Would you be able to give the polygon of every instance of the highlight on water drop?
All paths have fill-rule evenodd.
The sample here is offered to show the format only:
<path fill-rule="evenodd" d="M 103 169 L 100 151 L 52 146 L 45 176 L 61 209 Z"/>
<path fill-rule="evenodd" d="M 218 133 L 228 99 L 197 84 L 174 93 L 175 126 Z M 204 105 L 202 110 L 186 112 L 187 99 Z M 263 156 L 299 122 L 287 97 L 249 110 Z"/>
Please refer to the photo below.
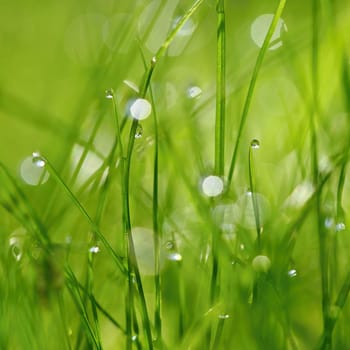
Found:
<path fill-rule="evenodd" d="M 113 89 L 109 88 L 111 89 L 106 89 L 105 92 L 105 97 L 108 99 L 113 99 L 114 95 L 114 93 Z"/>
<path fill-rule="evenodd" d="M 25 183 L 32 186 L 36 186 L 41 185 L 47 182 L 49 178 L 49 172 L 45 168 L 46 163 L 44 158 L 37 152 L 33 152 L 32 156 L 26 158 L 21 162 L 19 170 L 20 176 Z"/>
<path fill-rule="evenodd" d="M 199 98 L 202 94 L 202 89 L 200 87 L 196 86 L 190 86 L 187 90 L 187 97 L 192 99 Z"/>
<path fill-rule="evenodd" d="M 138 98 L 132 103 L 129 110 L 130 112 L 130 116 L 135 119 L 138 120 L 143 120 L 149 117 L 151 113 L 152 109 L 150 102 L 147 100 L 142 98 Z"/>
<path fill-rule="evenodd" d="M 210 175 L 205 178 L 202 182 L 202 190 L 204 194 L 205 195 L 209 197 L 214 197 L 218 196 L 223 193 L 224 188 L 224 184 L 223 180 L 219 177 L 218 176 Z"/>
<path fill-rule="evenodd" d="M 100 247 L 98 246 L 91 246 L 93 247 L 89 248 L 89 252 L 95 254 L 99 253 L 100 251 Z"/>
<path fill-rule="evenodd" d="M 182 255 L 180 253 L 176 252 L 172 253 L 171 252 L 168 256 L 168 259 L 172 261 L 176 261 L 178 262 L 182 261 Z"/>
<path fill-rule="evenodd" d="M 252 149 L 259 149 L 260 147 L 260 141 L 256 139 L 253 139 L 250 144 Z"/>
<path fill-rule="evenodd" d="M 14 259 L 18 262 L 22 259 L 23 256 L 24 246 L 27 232 L 22 228 L 18 228 L 13 232 L 9 238 L 9 244 L 10 252 Z"/>
<path fill-rule="evenodd" d="M 135 134 L 135 139 L 137 139 L 142 138 L 143 132 L 143 128 L 141 124 L 138 124 L 137 127 Z"/>

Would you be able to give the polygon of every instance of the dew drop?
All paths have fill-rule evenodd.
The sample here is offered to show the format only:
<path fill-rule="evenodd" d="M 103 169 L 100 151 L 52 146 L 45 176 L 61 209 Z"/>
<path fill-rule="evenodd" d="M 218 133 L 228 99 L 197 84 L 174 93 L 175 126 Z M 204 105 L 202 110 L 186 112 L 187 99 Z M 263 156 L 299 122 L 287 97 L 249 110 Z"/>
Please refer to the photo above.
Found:
<path fill-rule="evenodd" d="M 324 222 L 324 224 L 325 228 L 330 229 L 333 227 L 334 223 L 334 222 L 333 218 L 327 217 Z"/>
<path fill-rule="evenodd" d="M 131 338 L 131 339 L 134 343 L 137 339 L 137 335 L 133 335 Z"/>
<path fill-rule="evenodd" d="M 33 152 L 32 155 L 32 161 L 34 165 L 40 168 L 41 168 L 45 167 L 46 163 L 44 158 L 41 156 L 39 152 Z"/>
<path fill-rule="evenodd" d="M 271 262 L 269 258 L 267 256 L 263 255 L 258 255 L 253 259 L 252 264 L 253 269 L 257 272 L 262 272 L 266 273 L 270 268 L 271 266 Z"/>
<path fill-rule="evenodd" d="M 344 231 L 346 228 L 345 224 L 342 222 L 338 222 L 335 226 L 336 232 Z"/>
<path fill-rule="evenodd" d="M 255 139 L 254 138 L 251 142 L 251 144 L 250 144 L 252 149 L 258 149 L 260 148 L 260 144 L 259 140 Z"/>
<path fill-rule="evenodd" d="M 46 163 L 44 158 L 40 156 L 39 152 L 34 152 L 31 157 L 25 158 L 22 162 L 19 169 L 22 180 L 27 184 L 33 186 L 37 186 L 43 184 L 47 181 L 49 177 L 49 173 L 46 171 L 45 167 Z"/>
<path fill-rule="evenodd" d="M 157 62 L 157 60 L 156 56 L 153 56 L 151 60 L 151 64 L 154 66 Z"/>
<path fill-rule="evenodd" d="M 175 245 L 173 241 L 170 240 L 166 242 L 165 245 L 166 249 L 170 250 L 174 249 Z"/>
<path fill-rule="evenodd" d="M 205 195 L 209 197 L 215 197 L 219 195 L 223 192 L 224 188 L 224 184 L 222 179 L 220 177 L 211 175 L 205 178 L 202 183 L 202 190 Z"/>
<path fill-rule="evenodd" d="M 15 231 L 9 239 L 9 243 L 10 251 L 12 255 L 16 261 L 20 261 L 23 255 L 24 237 L 25 233 L 26 232 L 20 229 Z"/>
<path fill-rule="evenodd" d="M 171 253 L 168 255 L 168 259 L 172 261 L 182 261 L 182 255 L 179 253 Z"/>
<path fill-rule="evenodd" d="M 200 97 L 202 93 L 202 89 L 200 87 L 196 86 L 192 86 L 187 89 L 187 94 L 188 98 L 190 98 L 192 99 Z"/>
<path fill-rule="evenodd" d="M 137 127 L 135 134 L 135 138 L 138 139 L 142 137 L 143 132 L 143 128 L 141 124 L 138 124 Z"/>
<path fill-rule="evenodd" d="M 230 315 L 228 314 L 221 314 L 217 317 L 220 319 L 226 319 L 230 318 Z"/>
<path fill-rule="evenodd" d="M 100 248 L 98 246 L 94 246 L 90 248 L 89 251 L 91 253 L 96 254 L 100 252 Z"/>
<path fill-rule="evenodd" d="M 131 104 L 130 109 L 130 113 L 131 117 L 138 120 L 142 120 L 147 118 L 151 114 L 152 108 L 150 103 L 147 99 L 138 98 Z"/>
<path fill-rule="evenodd" d="M 292 278 L 296 277 L 297 275 L 297 270 L 296 269 L 292 269 L 288 271 L 288 276 Z"/>
<path fill-rule="evenodd" d="M 108 99 L 113 99 L 114 95 L 114 93 L 113 89 L 109 89 L 105 90 L 105 97 Z"/>

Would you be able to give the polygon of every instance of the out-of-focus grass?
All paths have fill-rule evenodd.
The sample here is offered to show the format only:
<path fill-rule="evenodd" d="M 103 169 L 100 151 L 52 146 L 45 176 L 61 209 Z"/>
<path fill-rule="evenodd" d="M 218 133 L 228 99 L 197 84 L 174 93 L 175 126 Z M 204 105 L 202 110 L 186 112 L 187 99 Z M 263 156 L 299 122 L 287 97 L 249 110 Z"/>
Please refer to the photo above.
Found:
<path fill-rule="evenodd" d="M 345 2 L 287 1 L 281 17 L 288 28 L 281 37 L 283 46 L 265 52 L 247 114 L 243 110 L 257 57 L 263 53 L 251 38 L 251 25 L 258 16 L 275 12 L 279 1 L 224 1 L 225 29 L 217 30 L 223 20 L 221 7 L 213 0 L 144 1 L 110 1 L 83 2 L 8 2 L 1 5 L 0 24 L 0 124 L 0 219 L 0 347 L 6 349 L 176 349 L 346 349 L 350 347 L 348 292 L 349 288 L 349 183 L 347 173 L 350 128 L 349 107 L 350 86 L 348 33 L 350 29 L 350 6 Z M 199 4 L 165 51 L 161 50 L 150 79 L 140 93 L 152 102 L 153 116 L 137 124 L 126 116 L 131 102 L 140 95 L 124 81 L 131 81 L 141 88 L 153 57 L 183 16 L 195 3 Z M 36 151 L 44 155 L 49 178 L 46 183 L 30 186 L 22 161 Z M 209 175 L 221 175 L 226 185 L 235 144 L 237 148 L 232 179 L 222 195 L 209 199 L 202 193 L 202 180 Z M 105 89 L 114 89 L 114 101 L 105 97 Z M 202 89 L 198 97 L 192 97 L 193 87 Z M 137 263 L 132 259 L 132 231 Z M 217 59 L 222 57 L 225 42 L 225 59 L 218 68 Z M 251 148 L 252 139 L 259 140 L 260 148 Z M 141 137 L 130 139 L 137 127 Z M 317 27 L 314 32 L 316 7 L 318 12 Z M 243 112 L 244 126 L 239 130 Z"/>

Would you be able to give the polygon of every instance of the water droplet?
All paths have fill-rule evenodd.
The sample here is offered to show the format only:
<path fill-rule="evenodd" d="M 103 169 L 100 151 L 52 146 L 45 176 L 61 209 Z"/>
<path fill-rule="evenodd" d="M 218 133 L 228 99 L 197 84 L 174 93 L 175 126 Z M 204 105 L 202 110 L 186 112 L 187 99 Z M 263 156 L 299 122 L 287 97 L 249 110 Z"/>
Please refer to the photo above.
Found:
<path fill-rule="evenodd" d="M 205 195 L 209 197 L 214 197 L 219 195 L 223 192 L 224 188 L 224 183 L 222 179 L 220 177 L 211 175 L 205 178 L 202 183 L 202 190 Z"/>
<path fill-rule="evenodd" d="M 114 93 L 113 89 L 110 88 L 110 89 L 105 90 L 105 97 L 108 99 L 113 99 L 114 97 Z"/>
<path fill-rule="evenodd" d="M 32 155 L 32 161 L 34 165 L 40 168 L 41 168 L 45 167 L 46 163 L 44 158 L 41 156 L 39 152 L 33 152 Z"/>
<path fill-rule="evenodd" d="M 139 98 L 134 101 L 130 107 L 130 113 L 131 117 L 138 120 L 142 120 L 147 118 L 151 114 L 152 108 L 150 102 L 145 99 Z"/>
<path fill-rule="evenodd" d="M 252 264 L 253 269 L 257 272 L 262 272 L 266 273 L 270 268 L 271 266 L 271 262 L 269 258 L 267 256 L 263 255 L 258 255 L 253 259 Z"/>
<path fill-rule="evenodd" d="M 26 232 L 24 229 L 20 228 L 15 231 L 14 231 L 9 239 L 9 243 L 10 251 L 12 255 L 16 261 L 20 261 L 23 255 L 24 242 L 25 238 Z"/>
<path fill-rule="evenodd" d="M 166 242 L 165 245 L 166 249 L 171 250 L 175 248 L 175 245 L 173 241 L 170 240 Z"/>
<path fill-rule="evenodd" d="M 344 231 L 346 228 L 345 223 L 341 222 L 338 222 L 335 226 L 336 232 Z"/>
<path fill-rule="evenodd" d="M 94 254 L 98 254 L 96 253 L 100 252 L 100 248 L 98 246 L 94 246 L 90 248 L 89 251 L 90 252 Z"/>
<path fill-rule="evenodd" d="M 221 314 L 217 317 L 220 319 L 226 319 L 230 318 L 230 315 L 228 314 Z"/>
<path fill-rule="evenodd" d="M 138 338 L 137 335 L 133 335 L 131 338 L 131 339 L 134 343 L 137 339 Z"/>
<path fill-rule="evenodd" d="M 23 160 L 20 166 L 20 175 L 24 182 L 31 186 L 35 186 L 43 184 L 48 181 L 49 177 L 49 173 L 46 171 L 45 167 L 46 163 L 44 158 L 40 156 L 39 152 L 34 152 L 31 157 L 28 157 Z"/>
<path fill-rule="evenodd" d="M 202 89 L 200 87 L 196 86 L 192 86 L 187 89 L 187 95 L 188 97 L 193 99 L 196 98 L 200 97 L 202 93 Z"/>
<path fill-rule="evenodd" d="M 154 66 L 157 62 L 157 60 L 156 56 L 153 56 L 151 60 L 151 64 Z"/>
<path fill-rule="evenodd" d="M 143 128 L 141 124 L 138 124 L 137 127 L 135 134 L 135 138 L 138 139 L 142 137 L 143 132 Z"/>
<path fill-rule="evenodd" d="M 239 248 L 240 248 L 241 251 L 245 250 L 245 245 L 244 244 L 240 244 Z"/>
<path fill-rule="evenodd" d="M 296 269 L 292 269 L 288 271 L 288 276 L 292 278 L 296 277 L 297 275 L 297 270 Z"/>
<path fill-rule="evenodd" d="M 179 253 L 171 253 L 168 255 L 168 259 L 172 261 L 182 261 L 182 255 Z"/>
<path fill-rule="evenodd" d="M 327 217 L 324 222 L 325 228 L 330 229 L 334 226 L 334 222 L 333 218 L 331 218 Z"/>
<path fill-rule="evenodd" d="M 129 87 L 131 89 L 137 93 L 139 93 L 139 89 L 137 85 L 133 82 L 129 80 L 124 80 L 123 83 Z"/>
<path fill-rule="evenodd" d="M 262 47 L 266 36 L 273 19 L 274 14 L 263 14 L 255 19 L 251 26 L 251 37 L 254 42 L 258 47 Z M 288 31 L 287 27 L 283 19 L 280 18 L 277 23 L 275 30 L 271 38 L 270 43 L 269 50 L 275 50 L 283 45 L 282 38 L 283 34 Z"/>
<path fill-rule="evenodd" d="M 255 139 L 254 138 L 251 142 L 251 144 L 250 144 L 252 149 L 258 149 L 260 148 L 260 144 L 259 140 Z"/>

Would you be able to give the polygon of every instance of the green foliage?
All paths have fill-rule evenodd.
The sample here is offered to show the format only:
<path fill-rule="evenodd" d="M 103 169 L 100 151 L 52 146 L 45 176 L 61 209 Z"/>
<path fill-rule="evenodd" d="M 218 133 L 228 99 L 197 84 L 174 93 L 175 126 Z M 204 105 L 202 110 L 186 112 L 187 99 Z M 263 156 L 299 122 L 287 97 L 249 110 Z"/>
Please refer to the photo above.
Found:
<path fill-rule="evenodd" d="M 240 349 L 350 349 L 350 326 L 348 296 L 350 289 L 349 233 L 350 185 L 347 172 L 350 146 L 350 58 L 347 34 L 350 30 L 350 7 L 346 2 L 307 0 L 232 1 L 228 0 L 158 0 L 63 2 L 8 2 L 2 5 L 0 27 L 1 47 L 0 98 L 1 145 L 0 174 L 0 349 Z"/>

